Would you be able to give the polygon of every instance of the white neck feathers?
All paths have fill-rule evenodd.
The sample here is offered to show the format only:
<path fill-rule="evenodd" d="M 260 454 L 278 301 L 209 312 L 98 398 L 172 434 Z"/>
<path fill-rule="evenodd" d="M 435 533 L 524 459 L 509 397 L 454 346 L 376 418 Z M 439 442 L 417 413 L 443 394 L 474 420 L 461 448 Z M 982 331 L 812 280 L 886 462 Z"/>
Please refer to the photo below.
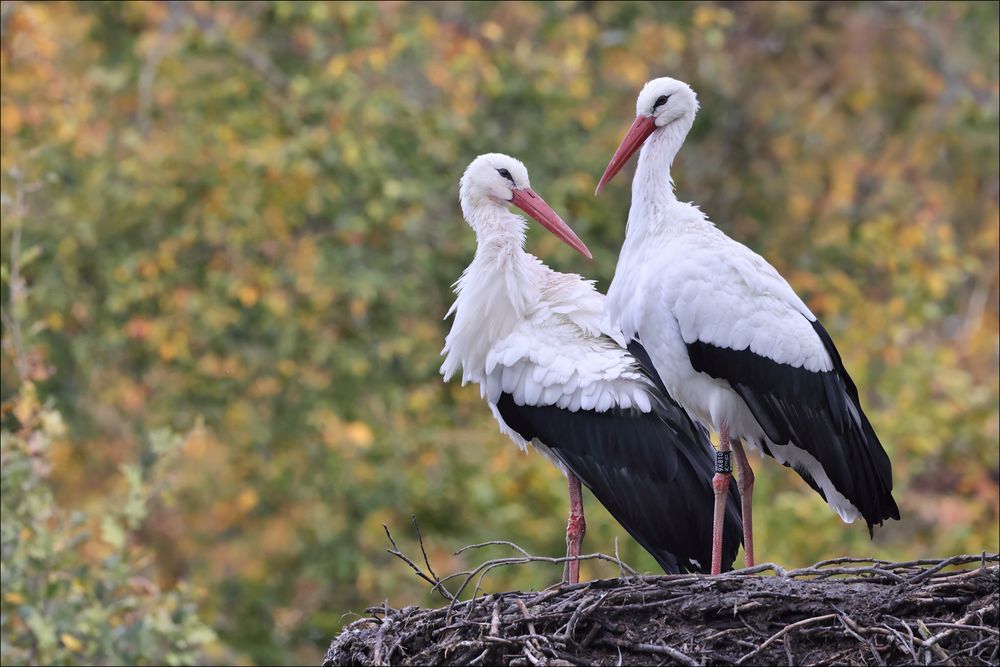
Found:
<path fill-rule="evenodd" d="M 486 211 L 481 207 L 466 211 L 466 218 L 476 231 L 478 244 L 475 258 L 455 284 L 456 299 L 446 316 L 454 315 L 454 322 L 442 352 L 446 358 L 440 370 L 447 380 L 461 367 L 464 382 L 481 381 L 485 373 L 485 359 L 495 341 L 508 335 L 541 298 L 545 267 L 538 259 L 524 251 L 525 224 L 523 219 L 499 206 L 492 206 Z"/>
<path fill-rule="evenodd" d="M 632 202 L 628 218 L 627 237 L 644 237 L 666 233 L 671 234 L 679 232 L 680 228 L 695 225 L 711 224 L 695 206 L 678 201 L 674 191 L 674 184 L 671 174 L 671 167 L 693 123 L 693 115 L 679 119 L 655 131 L 641 147 L 636 171 L 632 185 Z"/>
<path fill-rule="evenodd" d="M 644 268 L 662 254 L 663 248 L 675 238 L 688 231 L 695 231 L 701 234 L 715 227 L 696 206 L 677 201 L 670 172 L 672 163 L 684 141 L 693 121 L 693 117 L 680 119 L 654 132 L 641 148 L 637 167 L 632 186 L 632 198 L 625 240 L 620 253 L 614 279 L 609 288 L 605 308 L 613 325 L 620 327 L 627 338 L 636 334 L 642 313 L 640 294 L 646 274 Z"/>
<path fill-rule="evenodd" d="M 674 184 L 670 172 L 672 164 L 682 145 L 691 126 L 691 120 L 683 118 L 653 132 L 641 148 L 637 167 L 632 186 L 633 204 L 641 200 L 653 203 L 668 203 L 676 201 L 674 193 Z"/>

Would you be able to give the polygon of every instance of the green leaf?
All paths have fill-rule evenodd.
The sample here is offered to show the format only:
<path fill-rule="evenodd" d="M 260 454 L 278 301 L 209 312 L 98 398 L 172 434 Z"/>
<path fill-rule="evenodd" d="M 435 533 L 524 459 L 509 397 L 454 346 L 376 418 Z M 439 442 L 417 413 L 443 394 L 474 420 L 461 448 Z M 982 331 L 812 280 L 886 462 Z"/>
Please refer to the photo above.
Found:
<path fill-rule="evenodd" d="M 107 515 L 101 520 L 101 536 L 104 541 L 115 549 L 120 549 L 124 546 L 126 538 L 126 533 L 119 520 L 113 516 Z"/>

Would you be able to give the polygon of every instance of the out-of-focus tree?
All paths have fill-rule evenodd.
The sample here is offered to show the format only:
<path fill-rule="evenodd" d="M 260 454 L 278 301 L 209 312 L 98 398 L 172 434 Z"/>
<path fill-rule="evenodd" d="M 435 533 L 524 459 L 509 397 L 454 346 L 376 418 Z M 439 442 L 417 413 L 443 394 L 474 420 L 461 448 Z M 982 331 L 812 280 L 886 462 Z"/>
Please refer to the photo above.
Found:
<path fill-rule="evenodd" d="M 680 197 L 698 202 L 726 231 L 770 258 L 833 332 L 894 463 L 897 497 L 905 517 L 869 540 L 863 527 L 845 527 L 800 480 L 768 462 L 758 466 L 760 556 L 793 565 L 843 553 L 898 557 L 998 548 L 998 35 L 996 3 L 777 4 L 136 2 L 132 3 L 5 3 L 0 18 L 0 164 L 3 170 L 3 311 L 26 325 L 19 343 L 5 327 L 1 399 L 13 406 L 26 391 L 16 368 L 29 360 L 39 402 L 61 412 L 67 431 L 50 445 L 52 504 L 106 512 L 125 470 L 141 470 L 156 458 L 148 434 L 162 428 L 186 433 L 171 471 L 170 498 L 137 521 L 131 563 L 153 553 L 157 591 L 203 590 L 202 612 L 225 644 L 255 662 L 313 661 L 345 616 L 376 601 L 412 602 L 424 589 L 384 552 L 383 522 L 401 531 L 418 515 L 436 568 L 449 571 L 467 562 L 450 551 L 469 542 L 503 536 L 545 554 L 562 551 L 563 496 L 557 473 L 503 441 L 475 389 L 444 385 L 436 374 L 452 282 L 472 256 L 473 238 L 457 210 L 457 178 L 476 153 L 502 150 L 526 161 L 537 188 L 595 250 L 596 262 L 585 263 L 545 234 L 530 232 L 529 248 L 557 268 L 588 274 L 607 286 L 624 231 L 628 179 L 594 199 L 593 186 L 633 113 L 634 96 L 646 78 L 673 74 L 699 92 L 702 109 L 675 171 Z M 608 551 L 623 532 L 590 502 L 588 547 Z M 18 183 L 46 182 L 32 200 L 30 222 L 8 223 Z M 522 570 L 498 574 L 494 586 L 541 586 L 558 576 L 557 570 Z M 23 251 L 18 273 L 31 294 L 21 299 L 9 262 L 16 235 Z M 621 556 L 651 571 L 655 564 L 628 540 Z M 67 545 L 81 567 L 100 568 L 100 554 Z M 9 409 L 2 423 L 13 434 L 20 425 Z"/>
<path fill-rule="evenodd" d="M 197 598 L 187 585 L 165 592 L 155 583 L 155 556 L 142 543 L 137 531 L 158 498 L 163 478 L 162 465 L 178 453 L 180 441 L 166 430 L 150 434 L 150 454 L 157 459 L 145 470 L 131 464 L 121 467 L 123 487 L 85 511 L 64 509 L 55 498 L 48 477 L 52 469 L 49 454 L 53 441 L 67 435 L 60 413 L 40 403 L 34 385 L 28 381 L 6 406 L 20 425 L 18 432 L 0 432 L 3 525 L 0 531 L 0 552 L 2 556 L 2 599 L 0 655 L 5 664 L 196 664 L 205 654 L 206 646 L 215 640 L 214 632 L 197 616 Z"/>
<path fill-rule="evenodd" d="M 121 464 L 119 475 L 102 480 L 107 486 L 105 493 L 94 497 L 86 509 L 67 509 L 56 497 L 52 481 L 54 446 L 69 436 L 62 415 L 48 401 L 42 402 L 35 382 L 45 380 L 52 371 L 32 346 L 35 323 L 21 319 L 30 312 L 29 287 L 20 270 L 36 256 L 32 251 L 22 253 L 21 238 L 29 219 L 28 195 L 41 193 L 41 183 L 25 183 L 21 173 L 12 168 L 12 196 L 4 202 L 4 223 L 11 228 L 8 260 L 2 268 L 9 287 L 3 316 L 4 340 L 18 377 L 18 390 L 3 402 L 0 435 L 0 509 L 3 517 L 0 538 L 0 657 L 4 664 L 196 664 L 216 635 L 197 615 L 197 598 L 187 584 L 164 591 L 156 583 L 155 557 L 138 532 L 152 509 L 169 501 L 170 472 L 179 459 L 181 439 L 165 428 L 148 434 L 140 463 Z"/>

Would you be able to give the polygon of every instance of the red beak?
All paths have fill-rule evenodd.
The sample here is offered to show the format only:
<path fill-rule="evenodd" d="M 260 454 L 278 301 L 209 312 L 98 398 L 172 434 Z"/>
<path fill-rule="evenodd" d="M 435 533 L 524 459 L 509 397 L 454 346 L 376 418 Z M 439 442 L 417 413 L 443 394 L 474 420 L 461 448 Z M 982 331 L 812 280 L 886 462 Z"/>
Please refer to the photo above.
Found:
<path fill-rule="evenodd" d="M 589 259 L 592 259 L 592 255 L 583 242 L 572 230 L 539 195 L 529 188 L 514 189 L 511 202 L 543 226 L 568 245 Z"/>
<path fill-rule="evenodd" d="M 639 115 L 628 130 L 607 167 L 595 191 L 595 195 L 600 193 L 605 186 L 622 168 L 656 128 L 655 121 L 652 116 Z"/>

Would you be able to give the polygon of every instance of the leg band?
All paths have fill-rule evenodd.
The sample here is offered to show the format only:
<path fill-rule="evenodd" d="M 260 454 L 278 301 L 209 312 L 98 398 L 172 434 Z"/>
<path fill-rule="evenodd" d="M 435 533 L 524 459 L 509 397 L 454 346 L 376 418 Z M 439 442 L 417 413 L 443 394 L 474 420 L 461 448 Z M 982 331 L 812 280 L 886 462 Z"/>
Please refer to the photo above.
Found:
<path fill-rule="evenodd" d="M 733 470 L 731 452 L 729 451 L 717 451 L 716 456 L 715 473 L 731 474 Z"/>

